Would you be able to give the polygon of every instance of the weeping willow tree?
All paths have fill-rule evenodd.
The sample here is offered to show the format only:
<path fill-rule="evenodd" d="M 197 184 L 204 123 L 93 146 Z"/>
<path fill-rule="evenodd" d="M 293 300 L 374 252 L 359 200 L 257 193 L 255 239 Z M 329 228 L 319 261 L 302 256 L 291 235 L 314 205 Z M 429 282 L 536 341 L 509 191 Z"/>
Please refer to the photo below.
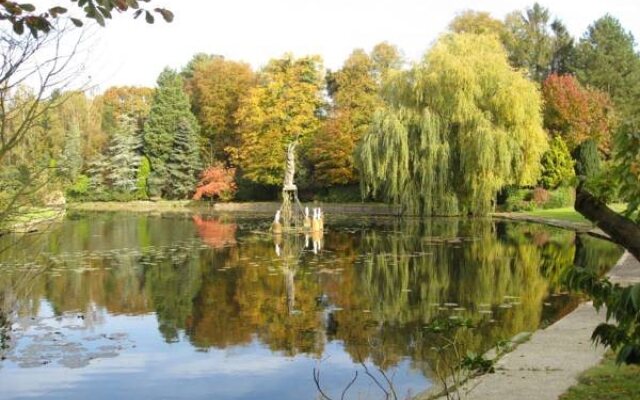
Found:
<path fill-rule="evenodd" d="M 511 69 L 504 50 L 496 38 L 486 35 L 464 34 L 450 34 L 442 37 L 420 63 L 411 70 L 401 74 L 391 81 L 394 88 L 387 91 L 387 107 L 375 115 L 370 130 L 364 137 L 357 151 L 363 195 L 402 205 L 406 213 L 429 215 L 485 214 L 491 211 L 498 191 L 506 185 L 527 185 L 535 183 L 539 175 L 540 158 L 547 147 L 547 139 L 542 127 L 540 94 L 534 82 L 527 80 L 522 72 Z"/>

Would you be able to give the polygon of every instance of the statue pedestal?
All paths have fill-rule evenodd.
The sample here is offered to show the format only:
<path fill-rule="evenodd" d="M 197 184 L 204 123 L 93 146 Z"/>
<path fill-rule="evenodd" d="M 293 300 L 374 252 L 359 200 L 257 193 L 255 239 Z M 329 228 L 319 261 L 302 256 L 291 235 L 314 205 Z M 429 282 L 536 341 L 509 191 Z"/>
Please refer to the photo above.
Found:
<path fill-rule="evenodd" d="M 292 224 L 298 227 L 302 227 L 304 215 L 304 211 L 298 197 L 297 186 L 293 184 L 288 184 L 283 187 L 283 201 L 280 209 L 284 224 L 285 229 L 290 228 Z"/>

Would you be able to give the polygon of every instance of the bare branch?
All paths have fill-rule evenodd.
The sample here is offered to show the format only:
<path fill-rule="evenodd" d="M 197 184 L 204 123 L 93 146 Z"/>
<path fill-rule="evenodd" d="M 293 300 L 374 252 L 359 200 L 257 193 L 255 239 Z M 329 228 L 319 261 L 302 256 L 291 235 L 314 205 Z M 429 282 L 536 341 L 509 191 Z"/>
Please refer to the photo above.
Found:
<path fill-rule="evenodd" d="M 83 69 L 82 65 L 76 68 L 71 66 L 87 36 L 82 30 L 68 51 L 63 51 L 63 43 L 67 43 L 68 27 L 61 26 L 38 38 L 26 35 L 18 37 L 10 32 L 0 31 L 0 50 L 2 57 L 0 68 L 0 160 L 20 142 L 38 120 L 52 108 L 60 105 L 64 98 L 54 94 L 68 89 Z M 23 88 L 30 83 L 38 83 L 34 93 L 25 92 Z M 38 59 L 41 54 L 44 59 Z"/>
<path fill-rule="evenodd" d="M 394 400 L 398 400 L 397 394 L 394 387 L 392 380 L 390 380 L 382 368 L 378 368 L 379 373 L 381 374 L 386 381 L 388 385 L 389 389 Z"/>
<path fill-rule="evenodd" d="M 314 367 L 313 370 L 313 376 L 316 387 L 323 399 L 328 400 L 334 400 L 329 397 L 329 396 L 325 394 L 320 385 L 320 372 L 319 368 Z"/>
<path fill-rule="evenodd" d="M 385 399 L 388 400 L 390 397 L 390 392 L 388 392 L 377 378 L 372 374 L 371 374 L 366 365 L 364 362 L 361 362 L 362 367 L 364 368 L 365 372 L 373 381 L 379 388 L 379 389 L 385 393 Z"/>
<path fill-rule="evenodd" d="M 354 377 L 353 378 L 347 386 L 346 386 L 341 395 L 341 400 L 344 400 L 345 396 L 347 392 L 354 383 L 356 380 L 358 376 L 358 371 L 355 371 Z"/>

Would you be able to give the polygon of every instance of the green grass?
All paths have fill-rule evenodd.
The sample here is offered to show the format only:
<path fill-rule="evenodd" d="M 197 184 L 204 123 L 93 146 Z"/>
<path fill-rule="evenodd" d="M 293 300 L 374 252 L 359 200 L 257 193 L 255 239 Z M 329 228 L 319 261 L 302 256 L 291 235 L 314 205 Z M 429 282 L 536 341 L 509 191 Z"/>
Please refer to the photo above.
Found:
<path fill-rule="evenodd" d="M 591 224 L 591 222 L 586 219 L 572 207 L 563 207 L 565 208 L 547 209 L 543 209 L 526 212 L 523 214 L 544 218 L 562 220 L 578 223 Z M 608 206 L 616 212 L 621 212 L 626 209 L 626 205 L 621 203 L 616 203 Z"/>
<path fill-rule="evenodd" d="M 571 388 L 564 394 L 560 398 L 560 400 L 635 400 L 640 399 L 640 366 L 616 365 L 614 359 L 614 355 L 608 355 L 601 364 L 590 369 L 583 373 L 579 379 L 579 383 Z"/>
<path fill-rule="evenodd" d="M 60 214 L 60 211 L 58 210 L 47 208 L 31 208 L 11 217 L 8 221 L 10 223 L 26 223 L 36 221 L 49 219 L 54 217 Z"/>

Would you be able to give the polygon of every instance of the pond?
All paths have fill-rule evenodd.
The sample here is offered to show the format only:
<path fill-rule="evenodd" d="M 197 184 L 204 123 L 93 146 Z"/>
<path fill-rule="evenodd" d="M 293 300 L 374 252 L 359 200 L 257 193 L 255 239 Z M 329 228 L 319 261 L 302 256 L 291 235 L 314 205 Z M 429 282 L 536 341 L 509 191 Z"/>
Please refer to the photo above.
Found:
<path fill-rule="evenodd" d="M 530 224 L 480 219 L 413 219 L 328 217 L 325 235 L 277 237 L 267 233 L 270 216 L 185 214 L 73 213 L 43 234 L 0 237 L 0 284 L 4 323 L 0 369 L 0 399 L 43 397 L 57 399 L 171 398 L 206 399 L 315 399 L 318 395 L 313 372 L 320 372 L 318 383 L 334 399 L 359 372 L 346 398 L 384 398 L 376 383 L 390 381 L 401 399 L 428 389 L 437 380 L 440 356 L 434 353 L 435 333 L 424 327 L 438 320 L 464 320 L 473 322 L 473 328 L 454 334 L 461 350 L 483 353 L 502 341 L 549 324 L 572 310 L 580 300 L 564 291 L 561 275 L 575 264 L 603 272 L 615 263 L 622 251 L 612 244 L 572 232 Z"/>

